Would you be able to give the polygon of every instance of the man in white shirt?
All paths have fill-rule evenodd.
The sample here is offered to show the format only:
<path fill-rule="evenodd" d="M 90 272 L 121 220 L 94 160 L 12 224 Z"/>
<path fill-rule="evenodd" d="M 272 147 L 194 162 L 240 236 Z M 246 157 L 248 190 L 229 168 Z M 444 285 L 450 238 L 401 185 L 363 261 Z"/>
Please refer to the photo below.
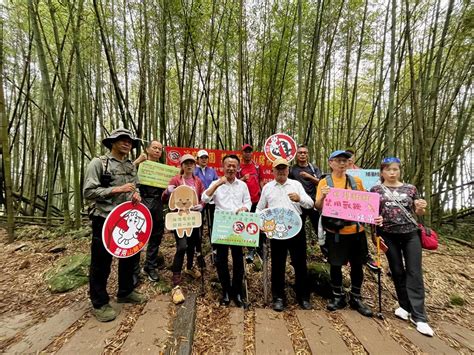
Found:
<path fill-rule="evenodd" d="M 249 192 L 246 183 L 236 178 L 236 174 L 240 161 L 236 155 L 228 155 L 223 158 L 224 175 L 219 179 L 212 182 L 208 189 L 203 192 L 202 197 L 202 202 L 209 203 L 211 200 L 215 202 L 216 211 L 232 211 L 236 213 L 250 211 L 251 205 L 251 201 Z M 237 307 L 243 307 L 242 290 L 242 286 L 244 270 L 242 247 L 217 244 L 217 260 L 216 265 L 219 279 L 222 285 L 223 295 L 221 302 L 222 305 L 229 305 L 231 296 Z M 228 252 L 229 246 L 232 254 L 233 276 L 231 283 L 228 267 Z"/>
<path fill-rule="evenodd" d="M 285 240 L 270 239 L 272 264 L 271 271 L 271 278 L 273 302 L 273 309 L 280 312 L 285 309 L 285 276 L 286 258 L 289 250 L 291 259 L 295 272 L 296 294 L 298 302 L 302 309 L 308 310 L 313 309 L 309 300 L 309 292 L 307 284 L 306 245 L 306 238 L 304 228 L 302 228 L 300 232 L 292 238 Z M 265 185 L 263 188 L 261 196 L 257 206 L 256 213 L 266 208 L 280 207 L 293 210 L 301 216 L 302 208 L 312 208 L 314 202 L 306 193 L 301 183 L 295 180 L 288 179 L 289 169 L 289 165 L 287 160 L 282 158 L 277 158 L 272 165 L 275 179 Z"/>

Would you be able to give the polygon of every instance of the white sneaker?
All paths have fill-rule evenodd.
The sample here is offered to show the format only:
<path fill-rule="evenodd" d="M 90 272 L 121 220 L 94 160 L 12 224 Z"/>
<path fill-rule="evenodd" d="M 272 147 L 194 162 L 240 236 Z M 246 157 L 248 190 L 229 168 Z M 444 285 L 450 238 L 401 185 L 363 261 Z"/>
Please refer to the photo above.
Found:
<path fill-rule="evenodd" d="M 427 336 L 432 337 L 434 336 L 434 332 L 430 326 L 425 322 L 415 322 L 410 316 L 410 320 L 415 326 L 416 324 L 416 330 L 422 334 Z"/>
<path fill-rule="evenodd" d="M 406 311 L 406 310 L 401 307 L 400 307 L 396 309 L 394 313 L 399 318 L 406 321 L 409 319 L 410 313 Z"/>

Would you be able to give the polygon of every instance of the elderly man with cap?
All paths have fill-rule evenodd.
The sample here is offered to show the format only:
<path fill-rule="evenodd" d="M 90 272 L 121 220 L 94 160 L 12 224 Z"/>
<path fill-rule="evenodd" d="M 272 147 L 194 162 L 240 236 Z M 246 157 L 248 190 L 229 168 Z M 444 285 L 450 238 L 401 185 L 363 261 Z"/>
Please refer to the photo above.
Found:
<path fill-rule="evenodd" d="M 342 223 L 336 223 L 341 220 L 329 219 L 323 216 L 322 219 L 323 226 L 326 231 L 326 245 L 328 252 L 328 261 L 330 264 L 330 275 L 333 292 L 333 298 L 327 305 L 328 310 L 333 311 L 347 307 L 346 296 L 343 289 L 342 266 L 350 262 L 351 290 L 349 304 L 351 308 L 356 310 L 364 316 L 370 317 L 374 314 L 369 307 L 362 302 L 361 290 L 363 281 L 363 264 L 365 263 L 367 255 L 367 243 L 364 228 L 357 222 L 346 221 Z M 347 167 L 351 156 L 349 152 L 342 150 L 336 150 L 329 155 L 329 165 L 331 169 L 331 174 L 322 179 L 318 186 L 315 204 L 315 207 L 322 211 L 325 199 L 331 188 L 349 189 L 365 191 L 362 181 L 359 177 L 354 177 L 346 174 Z M 375 219 L 376 224 L 382 224 L 382 217 L 380 216 Z"/>
<path fill-rule="evenodd" d="M 261 189 L 263 186 L 263 169 L 252 159 L 253 153 L 253 147 L 249 144 L 244 144 L 241 149 L 242 153 L 242 160 L 240 163 L 240 167 L 237 173 L 237 178 L 246 183 L 250 194 L 252 206 L 250 211 L 255 212 L 257 203 L 258 203 L 260 197 Z M 262 242 L 260 237 L 258 248 L 251 248 L 246 257 L 247 262 L 249 263 L 253 262 L 255 251 L 255 249 L 260 250 Z"/>
<path fill-rule="evenodd" d="M 116 318 L 118 312 L 109 305 L 109 296 L 107 292 L 107 282 L 110 272 L 112 260 L 112 256 L 105 248 L 102 241 L 102 229 L 106 218 L 113 209 L 120 204 L 127 201 L 140 202 L 141 198 L 136 188 L 137 179 L 135 167 L 128 156 L 132 148 L 136 148 L 140 142 L 129 130 L 121 128 L 114 131 L 101 142 L 110 150 L 109 154 L 92 159 L 86 170 L 83 190 L 85 199 L 93 203 L 93 207 L 90 212 L 90 217 L 92 224 L 91 260 L 89 277 L 90 297 L 93 307 L 93 314 L 100 321 L 110 321 Z M 118 282 L 117 303 L 132 303 L 139 304 L 146 301 L 145 297 L 134 291 L 133 273 L 138 254 L 128 258 L 120 258 L 118 264 Z"/>
<path fill-rule="evenodd" d="M 297 300 L 301 308 L 306 310 L 313 309 L 309 300 L 309 292 L 307 282 L 307 259 L 305 231 L 303 227 L 300 232 L 292 238 L 285 240 L 270 239 L 272 264 L 271 269 L 271 278 L 273 302 L 273 309 L 276 311 L 283 311 L 285 307 L 285 272 L 287 253 L 290 253 L 291 261 L 295 271 L 295 288 Z M 300 182 L 288 178 L 289 170 L 289 164 L 287 160 L 282 158 L 278 158 L 272 163 L 274 179 L 268 183 L 263 187 L 262 194 L 255 210 L 259 212 L 266 208 L 280 207 L 293 210 L 300 215 L 302 214 L 302 208 L 311 208 L 313 205 L 313 200 L 308 196 Z"/>
<path fill-rule="evenodd" d="M 161 197 L 164 190 L 165 189 L 157 187 L 140 184 L 139 188 L 143 204 L 149 209 L 152 216 L 153 226 L 152 231 L 147 246 L 145 263 L 143 269 L 144 272 L 150 281 L 155 282 L 159 282 L 159 276 L 157 271 L 158 265 L 158 254 L 164 231 L 164 220 L 163 205 Z M 153 139 L 146 147 L 146 152 L 141 154 L 133 163 L 137 167 L 146 160 L 154 162 L 159 162 L 162 155 L 163 149 L 162 143 Z M 135 282 L 139 281 L 140 268 L 139 259 L 135 268 L 134 277 Z"/>
<path fill-rule="evenodd" d="M 239 158 L 234 155 L 228 155 L 223 158 L 222 162 L 224 170 L 224 176 L 213 182 L 209 188 L 205 190 L 202 196 L 202 200 L 207 203 L 211 201 L 215 201 L 216 211 L 231 211 L 237 213 L 243 211 L 248 212 L 251 206 L 250 195 L 246 184 L 236 178 L 236 174 L 239 162 Z M 229 305 L 230 301 L 230 297 L 232 297 L 237 307 L 243 307 L 242 290 L 242 285 L 244 272 L 242 247 L 238 246 L 232 246 L 216 244 L 217 252 L 217 268 L 218 276 L 222 286 L 223 296 L 221 300 L 221 305 Z M 233 263 L 233 277 L 231 282 L 228 266 L 228 252 L 229 246 L 231 250 Z"/>
<path fill-rule="evenodd" d="M 208 166 L 209 158 L 209 153 L 205 150 L 199 150 L 197 154 L 197 165 L 195 169 L 194 174 L 201 179 L 205 189 L 209 188 L 212 182 L 219 178 L 215 170 Z M 215 208 L 215 204 L 212 202 L 208 203 L 204 209 L 203 213 L 206 218 L 208 226 L 208 230 L 209 236 L 211 236 L 212 230 L 213 219 Z"/>

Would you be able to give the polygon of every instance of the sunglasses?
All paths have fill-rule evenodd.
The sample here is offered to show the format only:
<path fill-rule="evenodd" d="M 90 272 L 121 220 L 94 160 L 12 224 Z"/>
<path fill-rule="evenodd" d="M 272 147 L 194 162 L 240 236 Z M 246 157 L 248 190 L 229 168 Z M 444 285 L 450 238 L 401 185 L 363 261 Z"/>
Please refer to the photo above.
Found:
<path fill-rule="evenodd" d="M 383 164 L 387 164 L 396 163 L 400 164 L 401 162 L 399 158 L 395 157 L 387 157 L 389 158 L 384 158 L 382 161 Z"/>

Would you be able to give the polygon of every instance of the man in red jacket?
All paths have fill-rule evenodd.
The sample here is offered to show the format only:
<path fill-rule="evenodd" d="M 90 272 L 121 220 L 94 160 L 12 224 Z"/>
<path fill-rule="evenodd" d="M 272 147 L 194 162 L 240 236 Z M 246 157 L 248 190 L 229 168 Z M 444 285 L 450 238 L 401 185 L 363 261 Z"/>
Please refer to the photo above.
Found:
<path fill-rule="evenodd" d="M 260 198 L 261 190 L 263 186 L 263 172 L 261 167 L 252 159 L 253 153 L 253 147 L 249 144 L 244 144 L 242 147 L 242 160 L 240 164 L 240 169 L 237 176 L 242 181 L 246 183 L 250 194 L 251 202 L 252 203 L 250 212 L 255 212 L 257 204 Z M 249 263 L 253 262 L 255 251 L 255 249 L 258 249 L 260 254 L 262 243 L 262 236 L 260 236 L 259 244 L 258 248 L 254 248 L 250 249 L 246 257 L 246 261 Z"/>

